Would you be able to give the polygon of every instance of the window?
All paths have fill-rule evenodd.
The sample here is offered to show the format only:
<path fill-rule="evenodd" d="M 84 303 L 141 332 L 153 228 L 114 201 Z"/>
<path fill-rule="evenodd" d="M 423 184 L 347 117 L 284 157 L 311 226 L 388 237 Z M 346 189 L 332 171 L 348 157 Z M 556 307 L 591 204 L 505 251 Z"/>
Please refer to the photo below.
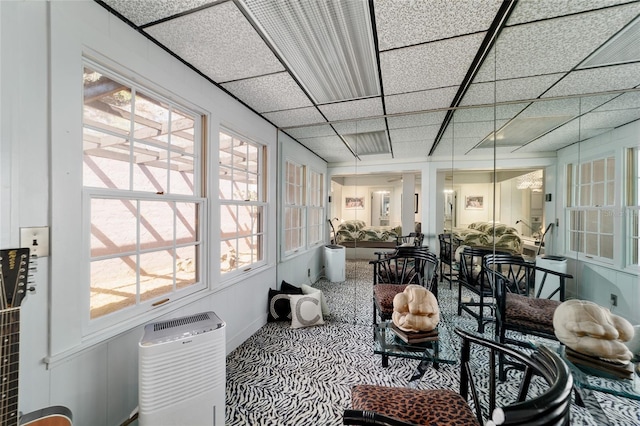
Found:
<path fill-rule="evenodd" d="M 124 310 L 149 309 L 153 303 L 180 297 L 202 288 L 201 259 L 204 200 L 201 196 L 201 160 L 202 116 L 182 106 L 166 100 L 151 91 L 116 76 L 97 65 L 86 62 L 83 75 L 84 102 L 83 115 L 83 204 L 89 218 L 85 239 L 89 245 L 90 272 L 89 313 L 92 320 Z"/>
<path fill-rule="evenodd" d="M 220 214 L 220 241 L 221 247 L 220 270 L 222 274 L 228 274 L 240 271 L 247 271 L 264 262 L 264 225 L 266 204 L 264 200 L 263 175 L 264 147 L 233 134 L 227 130 L 219 133 L 219 182 Z"/>
<path fill-rule="evenodd" d="M 313 171 L 309 171 L 309 183 L 308 222 L 308 237 L 309 245 L 317 244 L 323 241 L 324 221 L 324 212 L 323 179 L 323 174 Z"/>
<path fill-rule="evenodd" d="M 304 167 L 291 161 L 286 161 L 285 170 L 284 224 L 285 255 L 290 254 L 297 251 L 305 246 L 304 233 L 304 215 L 305 211 L 304 200 Z"/>
<path fill-rule="evenodd" d="M 576 166 L 571 164 L 568 171 L 571 193 L 568 211 L 569 217 L 570 249 L 587 257 L 609 261 L 614 258 L 614 224 L 615 186 L 615 158 L 611 156 L 581 163 Z"/>
<path fill-rule="evenodd" d="M 640 213 L 640 148 L 632 148 L 627 150 L 627 181 L 626 204 L 626 210 L 625 214 L 626 218 L 627 236 L 627 258 L 626 260 L 628 265 L 640 266 L 639 254 L 640 250 L 639 222 L 638 218 Z"/>

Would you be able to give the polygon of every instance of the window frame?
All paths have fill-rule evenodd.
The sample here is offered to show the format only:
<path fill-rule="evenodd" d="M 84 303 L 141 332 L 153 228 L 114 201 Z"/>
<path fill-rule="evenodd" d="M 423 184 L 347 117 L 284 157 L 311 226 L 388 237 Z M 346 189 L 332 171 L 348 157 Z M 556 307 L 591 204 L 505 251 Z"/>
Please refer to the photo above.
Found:
<path fill-rule="evenodd" d="M 286 158 L 284 168 L 284 176 L 283 183 L 284 187 L 283 206 L 283 252 L 285 257 L 293 255 L 305 249 L 307 244 L 307 228 L 306 199 L 308 192 L 306 185 L 307 180 L 306 175 L 307 167 L 297 162 Z M 289 227 L 287 223 L 288 218 L 294 219 L 294 214 L 297 218 L 297 223 L 295 220 Z M 298 241 L 297 245 L 288 245 L 294 241 Z M 294 170 L 294 174 L 289 172 Z M 293 177 L 293 181 L 289 180 Z"/>
<path fill-rule="evenodd" d="M 617 163 L 615 153 L 608 152 L 591 158 L 585 158 L 567 165 L 567 184 L 568 194 L 565 220 L 567 224 L 566 231 L 567 251 L 581 260 L 588 261 L 593 261 L 604 264 L 613 265 L 616 260 L 616 249 L 620 243 L 615 227 L 613 218 L 611 213 L 617 204 L 617 200 L 615 184 L 615 179 L 619 163 Z M 612 237 L 611 257 L 602 256 L 601 241 L 603 237 Z M 593 205 L 594 193 L 594 186 L 602 184 L 604 204 L 600 205 Z M 594 163 L 604 161 L 603 180 L 594 181 Z M 597 248 L 597 254 L 587 253 L 587 244 L 586 237 L 598 237 Z M 603 217 L 611 217 L 611 232 L 602 231 Z M 594 214 L 598 216 L 597 220 L 591 222 L 596 224 L 597 230 L 589 229 L 589 221 L 587 217 Z M 613 175 L 609 178 L 608 171 L 611 163 L 613 167 Z M 584 172 L 588 165 L 589 174 L 588 178 L 584 176 Z M 588 202 L 583 199 L 588 189 Z M 612 190 L 611 200 L 608 196 Z M 608 183 L 612 183 L 611 188 L 608 187 Z M 580 238 L 577 243 L 574 238 Z"/>
<path fill-rule="evenodd" d="M 128 189 L 106 188 L 84 185 L 84 171 L 80 183 L 81 190 L 82 222 L 81 238 L 83 242 L 85 284 L 82 288 L 82 335 L 86 337 L 100 335 L 115 325 L 142 318 L 136 322 L 143 323 L 147 314 L 156 309 L 159 303 L 164 306 L 180 306 L 191 296 L 208 288 L 208 268 L 205 261 L 205 254 L 207 247 L 204 237 L 208 224 L 208 215 L 206 199 L 204 195 L 205 186 L 204 179 L 206 166 L 206 157 L 204 151 L 207 114 L 190 103 L 181 99 L 175 100 L 168 97 L 165 90 L 144 80 L 132 80 L 123 69 L 114 65 L 106 66 L 83 55 L 81 63 L 83 68 L 89 68 L 131 89 L 132 95 L 139 92 L 164 104 L 168 105 L 168 109 L 190 114 L 193 119 L 194 138 L 193 143 L 193 194 L 174 193 L 170 191 L 170 173 L 167 173 L 167 190 L 161 193 L 133 189 L 130 182 Z M 193 244 L 196 251 L 195 282 L 182 290 L 176 287 L 175 266 L 173 274 L 174 283 L 172 291 L 142 301 L 139 283 L 137 283 L 136 304 L 95 318 L 91 318 L 90 298 L 91 294 L 91 245 L 92 231 L 91 204 L 94 199 L 109 199 L 142 202 L 148 201 L 187 202 L 198 206 L 194 223 L 195 240 Z M 137 140 L 133 131 L 124 137 L 133 147 Z M 84 129 L 93 127 L 86 126 L 83 112 L 80 123 L 82 140 L 84 140 Z M 138 246 L 133 252 L 137 256 L 147 252 Z M 176 235 L 174 231 L 172 246 L 174 250 L 181 244 L 176 245 Z M 80 162 L 84 165 L 84 155 L 80 155 Z M 117 258 L 121 254 L 114 254 L 111 258 Z M 136 219 L 137 227 L 141 219 Z M 85 104 L 83 99 L 82 105 L 83 111 Z M 110 134 L 109 130 L 103 133 Z"/>
<path fill-rule="evenodd" d="M 255 237 L 258 244 L 255 253 L 258 258 L 254 261 L 226 271 L 222 269 L 223 261 L 229 262 L 228 257 L 224 257 L 225 253 L 220 249 L 220 266 L 217 271 L 222 281 L 228 281 L 266 265 L 268 261 L 266 249 L 267 245 L 267 237 L 268 209 L 266 183 L 267 185 L 266 166 L 268 155 L 268 147 L 227 127 L 221 126 L 218 131 L 219 144 L 217 152 L 218 166 L 218 189 L 219 217 L 218 230 L 216 234 L 221 249 L 223 241 L 240 240 L 248 236 Z M 228 168 L 228 164 L 222 164 L 221 156 L 222 144 L 222 134 L 255 147 L 257 155 L 256 190 L 256 200 L 224 199 L 221 195 L 221 186 L 220 173 L 223 168 Z M 240 228 L 236 225 L 235 237 L 227 238 L 223 236 L 222 222 L 224 217 L 223 208 L 229 210 L 230 205 L 236 209 L 247 208 L 261 210 L 255 232 L 243 234 Z M 251 258 L 254 258 L 254 251 L 251 251 Z"/>
<path fill-rule="evenodd" d="M 310 248 L 324 243 L 325 229 L 325 205 L 325 189 L 324 174 L 309 167 L 307 182 L 308 180 L 307 215 L 307 237 L 308 247 Z M 314 211 L 319 218 L 319 223 L 311 223 Z M 313 228 L 317 228 L 317 239 L 312 239 L 312 232 Z M 319 186 L 318 188 L 314 188 L 314 181 L 318 182 Z M 317 204 L 313 201 L 314 195 L 318 202 Z M 317 179 L 313 179 L 313 175 L 317 175 Z"/>

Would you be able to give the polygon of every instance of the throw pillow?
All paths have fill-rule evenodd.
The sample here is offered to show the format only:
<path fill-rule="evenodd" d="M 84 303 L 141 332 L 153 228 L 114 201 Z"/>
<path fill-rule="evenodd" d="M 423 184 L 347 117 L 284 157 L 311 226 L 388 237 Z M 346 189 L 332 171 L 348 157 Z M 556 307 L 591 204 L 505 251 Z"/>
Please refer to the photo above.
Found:
<path fill-rule="evenodd" d="M 282 280 L 281 285 L 280 291 L 284 292 L 288 294 L 303 294 L 303 290 L 299 287 Z"/>
<path fill-rule="evenodd" d="M 323 316 L 329 315 L 330 312 L 327 304 L 326 299 L 322 291 L 321 290 L 305 284 L 304 283 L 301 287 L 301 289 L 303 294 L 310 294 L 319 293 L 319 299 L 320 299 Z"/>
<path fill-rule="evenodd" d="M 285 320 L 289 320 L 291 317 L 290 303 L 288 297 L 289 294 L 303 294 L 300 288 L 290 285 L 285 286 L 283 281 L 283 289 L 279 291 L 277 290 L 269 289 L 268 300 L 269 298 L 268 322 L 271 322 Z"/>
<path fill-rule="evenodd" d="M 324 324 L 322 313 L 320 300 L 316 293 L 312 294 L 306 295 L 289 295 L 291 312 L 291 328 L 295 329 L 305 327 Z"/>

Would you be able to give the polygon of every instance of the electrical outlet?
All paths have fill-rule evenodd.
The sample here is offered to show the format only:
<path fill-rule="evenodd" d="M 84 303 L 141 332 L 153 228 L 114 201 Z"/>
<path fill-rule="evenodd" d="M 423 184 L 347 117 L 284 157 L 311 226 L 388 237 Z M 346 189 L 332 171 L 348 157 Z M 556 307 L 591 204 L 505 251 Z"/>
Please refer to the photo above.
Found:
<path fill-rule="evenodd" d="M 44 257 L 49 256 L 49 227 L 27 227 L 23 228 L 20 228 L 20 243 L 21 247 L 29 247 L 31 256 Z"/>
<path fill-rule="evenodd" d="M 612 293 L 610 296 L 611 305 L 615 307 L 617 306 L 617 295 L 616 295 Z"/>

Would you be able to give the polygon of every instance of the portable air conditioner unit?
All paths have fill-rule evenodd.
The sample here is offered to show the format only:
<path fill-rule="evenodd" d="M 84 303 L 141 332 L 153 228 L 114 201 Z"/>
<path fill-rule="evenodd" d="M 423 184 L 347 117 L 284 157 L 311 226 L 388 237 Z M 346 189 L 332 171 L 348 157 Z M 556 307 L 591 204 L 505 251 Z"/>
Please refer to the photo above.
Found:
<path fill-rule="evenodd" d="M 138 421 L 140 426 L 168 426 L 172 425 L 215 426 L 223 426 L 225 421 L 226 352 L 225 347 L 225 323 L 212 311 L 145 325 L 143 336 L 139 343 L 139 406 Z"/>

